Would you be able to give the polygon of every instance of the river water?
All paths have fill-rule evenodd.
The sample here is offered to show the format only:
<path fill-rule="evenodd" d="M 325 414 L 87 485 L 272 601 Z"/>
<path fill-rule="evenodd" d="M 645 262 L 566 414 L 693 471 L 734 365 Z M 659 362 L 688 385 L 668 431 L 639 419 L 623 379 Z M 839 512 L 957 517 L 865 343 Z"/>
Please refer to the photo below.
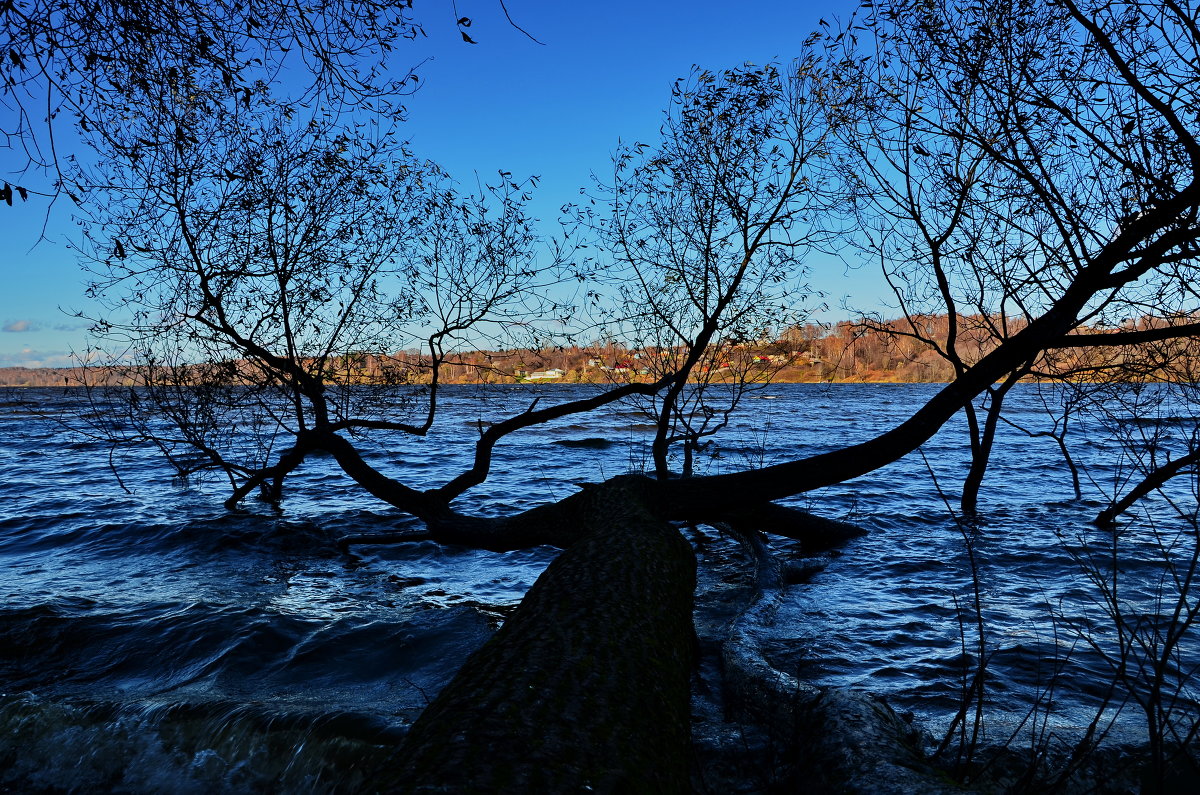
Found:
<path fill-rule="evenodd" d="M 337 539 L 351 533 L 395 531 L 412 523 L 362 493 L 326 459 L 311 460 L 297 475 L 281 515 L 255 503 L 239 514 L 223 510 L 221 483 L 179 483 L 151 450 L 128 450 L 112 461 L 106 446 L 72 435 L 53 419 L 88 410 L 78 394 L 62 390 L 8 390 L 0 398 L 0 791 L 236 792 L 352 790 L 386 759 L 387 747 L 516 603 L 554 554 L 548 549 L 496 554 L 419 543 L 338 550 Z M 1196 539 L 1175 509 L 1196 507 L 1187 483 L 1149 501 L 1113 534 L 1090 523 L 1128 469 L 1102 429 L 1081 427 L 1074 450 L 1085 469 L 1085 499 L 1076 500 L 1055 442 L 1004 427 L 984 492 L 981 525 L 965 529 L 948 510 L 969 463 L 962 423 L 951 423 L 917 454 L 847 483 L 802 496 L 792 504 L 863 526 L 870 534 L 819 560 L 821 571 L 791 589 L 766 647 L 770 661 L 812 683 L 862 688 L 919 717 L 936 734 L 950 725 L 981 652 L 985 662 L 985 730 L 993 740 L 1043 729 L 1069 738 L 1099 714 L 1113 736 L 1138 740 L 1146 722 L 1136 703 L 1147 685 L 1130 676 L 1111 687 L 1123 647 L 1127 671 L 1154 659 L 1176 716 L 1195 715 L 1189 672 L 1200 660 L 1197 642 L 1188 636 L 1168 655 L 1153 640 L 1178 624 L 1168 562 L 1186 563 Z M 931 385 L 776 385 L 758 393 L 701 464 L 714 473 L 805 455 L 869 438 L 904 418 L 938 388 Z M 500 515 L 568 495 L 581 483 L 643 468 L 652 428 L 627 406 L 528 430 L 498 447 L 492 477 L 457 506 L 468 512 Z M 466 463 L 479 420 L 498 419 L 540 397 L 542 406 L 595 388 L 563 386 L 451 387 L 441 430 L 424 439 L 388 438 L 367 449 L 371 460 L 422 487 L 439 483 Z M 1008 401 L 1013 418 L 1033 431 L 1047 428 L 1036 386 L 1019 385 Z M 1116 543 L 1119 622 L 1102 596 Z M 700 564 L 724 543 L 711 531 Z M 974 605 L 982 608 L 982 646 Z"/>

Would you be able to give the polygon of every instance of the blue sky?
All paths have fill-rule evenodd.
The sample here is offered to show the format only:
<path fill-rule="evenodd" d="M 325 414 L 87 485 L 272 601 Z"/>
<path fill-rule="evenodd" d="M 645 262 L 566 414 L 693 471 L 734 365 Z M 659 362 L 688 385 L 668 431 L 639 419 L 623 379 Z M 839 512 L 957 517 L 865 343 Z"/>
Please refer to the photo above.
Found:
<path fill-rule="evenodd" d="M 654 142 L 673 80 L 685 76 L 693 64 L 714 69 L 791 57 L 821 18 L 846 19 L 855 7 L 853 2 L 801 3 L 785 0 L 661 2 L 617 0 L 601 3 L 566 0 L 506 0 L 513 19 L 544 44 L 535 43 L 507 24 L 496 0 L 457 0 L 457 15 L 471 17 L 474 46 L 461 41 L 449 3 L 422 2 L 416 5 L 428 35 L 397 50 L 396 67 L 417 66 L 423 87 L 409 100 L 406 134 L 417 154 L 438 162 L 463 183 L 487 178 L 503 168 L 517 176 L 541 176 L 536 212 L 552 222 L 560 205 L 576 198 L 592 172 L 604 173 L 618 139 Z M 54 366 L 68 364 L 70 351 L 82 351 L 87 344 L 85 329 L 66 310 L 90 308 L 83 294 L 83 277 L 65 243 L 73 230 L 67 201 L 51 209 L 46 240 L 35 246 L 47 211 L 45 203 L 32 196 L 30 202 L 0 207 L 0 366 Z M 828 258 L 813 258 L 813 285 L 828 294 L 826 301 L 835 308 L 849 295 L 860 308 L 877 305 L 882 292 L 874 273 L 847 270 L 843 264 Z M 21 164 L 16 153 L 0 149 L 0 169 L 7 172 Z"/>

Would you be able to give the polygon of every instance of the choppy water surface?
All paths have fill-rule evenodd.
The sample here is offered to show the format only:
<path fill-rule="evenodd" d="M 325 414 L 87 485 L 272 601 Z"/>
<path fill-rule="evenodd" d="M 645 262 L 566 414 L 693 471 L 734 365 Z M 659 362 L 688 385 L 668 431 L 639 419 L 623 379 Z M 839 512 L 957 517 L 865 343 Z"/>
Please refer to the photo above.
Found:
<path fill-rule="evenodd" d="M 220 484 L 178 484 L 150 451 L 124 453 L 117 482 L 106 447 L 70 435 L 48 417 L 84 410 L 78 396 L 61 390 L 11 390 L 0 399 L 0 788 L 194 792 L 350 789 L 384 760 L 383 750 L 515 604 L 553 555 L 544 549 L 495 555 L 422 543 L 339 552 L 335 541 L 348 533 L 396 530 L 410 522 L 360 492 L 326 460 L 313 460 L 298 474 L 282 516 L 253 505 L 245 514 L 223 511 Z M 953 520 L 943 496 L 956 493 L 969 460 L 961 428 L 951 425 L 915 456 L 795 502 L 815 512 L 860 523 L 872 532 L 829 559 L 812 581 L 794 587 L 768 647 L 773 662 L 819 684 L 854 685 L 887 696 L 890 702 L 944 728 L 960 704 L 964 675 L 980 651 L 972 610 L 977 596 L 984 612 L 989 724 L 996 735 L 1021 725 L 1037 704 L 1056 732 L 1079 729 L 1101 709 L 1118 731 L 1137 736 L 1143 720 L 1125 690 L 1108 688 L 1121 647 L 1099 589 L 1079 567 L 1089 554 L 1103 573 L 1115 536 L 1089 524 L 1121 471 L 1100 431 L 1075 448 L 1088 471 L 1088 498 L 1077 502 L 1053 441 L 1005 429 L 986 484 L 983 525 L 968 532 Z M 906 416 L 937 388 L 926 385 L 778 385 L 758 395 L 706 465 L 712 472 L 815 453 L 873 436 Z M 568 495 L 580 483 L 641 468 L 651 430 L 629 408 L 528 430 L 498 449 L 491 480 L 462 500 L 461 509 L 497 515 Z M 468 461 L 476 423 L 525 406 L 536 393 L 546 402 L 572 397 L 591 387 L 459 388 L 441 431 L 425 439 L 393 438 L 369 450 L 373 460 L 421 487 L 441 482 Z M 1170 624 L 1170 578 L 1161 549 L 1185 564 L 1195 538 L 1160 498 L 1118 532 L 1120 605 L 1140 632 Z M 1033 387 L 1018 387 L 1009 401 L 1016 421 L 1041 428 Z M 1186 639 L 1162 670 L 1173 683 L 1200 660 L 1194 642 Z"/>

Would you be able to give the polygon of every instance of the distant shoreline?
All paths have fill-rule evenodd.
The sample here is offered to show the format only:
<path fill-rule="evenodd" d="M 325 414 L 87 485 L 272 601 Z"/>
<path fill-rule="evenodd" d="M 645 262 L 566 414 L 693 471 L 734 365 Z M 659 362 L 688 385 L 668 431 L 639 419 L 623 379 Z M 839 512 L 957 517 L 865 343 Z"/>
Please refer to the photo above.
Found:
<path fill-rule="evenodd" d="M 81 388 L 79 372 L 82 368 L 46 368 L 4 367 L 0 370 L 0 388 L 53 388 L 76 389 Z M 945 384 L 943 380 L 892 379 L 868 376 L 854 376 L 830 379 L 815 377 L 796 377 L 793 373 L 770 379 L 769 384 L 881 384 L 885 385 L 922 384 Z M 598 379 L 582 380 L 530 380 L 514 378 L 510 379 L 485 381 L 457 379 L 442 381 L 442 386 L 514 386 L 519 385 L 539 388 L 543 387 L 574 386 L 583 384 L 602 385 L 621 383 Z M 121 384 L 108 384 L 103 386 L 118 386 Z M 420 386 L 420 381 L 412 384 Z"/>

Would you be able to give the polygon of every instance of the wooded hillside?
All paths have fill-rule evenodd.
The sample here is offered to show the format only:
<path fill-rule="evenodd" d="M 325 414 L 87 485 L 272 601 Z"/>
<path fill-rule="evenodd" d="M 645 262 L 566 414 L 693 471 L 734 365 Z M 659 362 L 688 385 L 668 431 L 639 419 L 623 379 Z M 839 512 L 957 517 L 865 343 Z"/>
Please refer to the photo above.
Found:
<path fill-rule="evenodd" d="M 929 315 L 900 320 L 860 319 L 827 325 L 809 324 L 788 329 L 775 340 L 740 345 L 730 354 L 730 376 L 759 368 L 761 380 L 783 383 L 846 382 L 945 383 L 954 379 L 953 365 L 924 340 L 933 340 L 944 347 L 949 322 L 946 315 Z M 438 379 L 443 383 L 466 384 L 527 382 L 536 383 L 606 383 L 645 380 L 656 353 L 652 350 L 636 350 L 613 342 L 539 349 L 468 351 L 442 362 Z M 42 368 L 0 367 L 0 387 L 34 387 L 79 386 L 86 380 L 93 385 L 127 385 L 141 382 L 136 372 L 117 368 Z M 403 351 L 385 359 L 378 356 L 345 357 L 336 364 L 341 374 L 366 384 L 426 383 L 431 379 L 429 363 L 418 354 Z M 976 361 L 996 346 L 995 317 L 960 317 L 955 347 L 966 362 Z M 1163 325 L 1163 321 L 1145 318 L 1124 324 L 1120 331 L 1143 330 Z M 1069 370 L 1073 363 L 1059 354 L 1051 371 Z M 1010 320 L 1009 333 L 1016 331 Z"/>

